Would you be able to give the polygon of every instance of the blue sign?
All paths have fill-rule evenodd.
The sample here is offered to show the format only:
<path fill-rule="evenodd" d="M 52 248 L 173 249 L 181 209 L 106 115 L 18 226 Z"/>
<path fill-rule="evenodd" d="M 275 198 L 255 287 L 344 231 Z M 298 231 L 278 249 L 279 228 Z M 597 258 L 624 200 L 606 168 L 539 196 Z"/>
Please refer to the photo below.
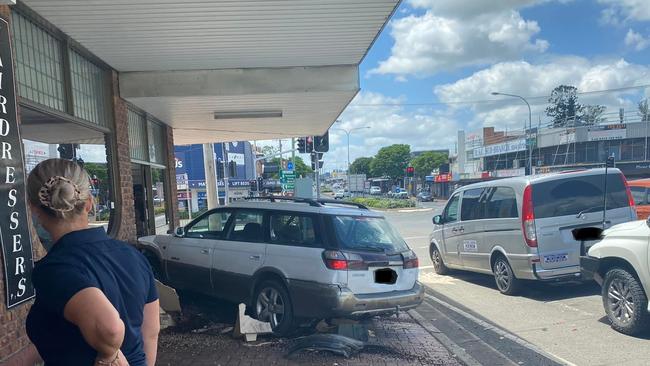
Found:
<path fill-rule="evenodd" d="M 434 181 L 434 177 L 432 176 L 425 176 L 425 181 L 428 182 L 432 182 Z"/>
<path fill-rule="evenodd" d="M 294 165 L 292 161 L 289 161 L 287 164 L 287 170 L 294 170 Z"/>

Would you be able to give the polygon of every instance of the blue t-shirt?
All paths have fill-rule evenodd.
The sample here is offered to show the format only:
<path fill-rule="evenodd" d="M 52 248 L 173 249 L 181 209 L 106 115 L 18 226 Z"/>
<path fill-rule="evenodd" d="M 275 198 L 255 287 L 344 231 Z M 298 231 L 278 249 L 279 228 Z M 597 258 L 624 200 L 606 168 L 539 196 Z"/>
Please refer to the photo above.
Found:
<path fill-rule="evenodd" d="M 35 263 L 33 274 L 33 281 L 36 291 L 36 298 L 26 321 L 27 334 L 36 347 L 47 366 L 72 366 L 93 365 L 97 355 L 96 351 L 86 343 L 78 327 L 64 318 L 64 307 L 71 298 L 82 289 L 93 287 L 100 289 L 117 310 L 125 325 L 125 336 L 121 349 L 131 366 L 146 366 L 141 327 L 143 320 L 144 305 L 158 299 L 157 291 L 150 265 L 142 254 L 129 244 L 109 238 L 102 227 L 72 232 L 61 238 L 43 259 Z"/>

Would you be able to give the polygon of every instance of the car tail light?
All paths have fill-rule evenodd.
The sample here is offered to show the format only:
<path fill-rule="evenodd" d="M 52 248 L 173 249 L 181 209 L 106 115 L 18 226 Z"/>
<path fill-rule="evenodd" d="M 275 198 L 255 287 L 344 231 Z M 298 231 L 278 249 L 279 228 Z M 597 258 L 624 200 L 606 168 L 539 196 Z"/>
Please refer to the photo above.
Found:
<path fill-rule="evenodd" d="M 623 174 L 621 174 L 621 177 L 623 181 L 625 187 L 629 205 L 631 207 L 635 207 L 635 202 L 629 185 L 627 181 L 627 180 Z"/>
<path fill-rule="evenodd" d="M 413 251 L 410 251 L 404 254 L 403 255 L 403 260 L 404 260 L 403 264 L 403 268 L 405 269 L 418 268 L 419 266 L 419 260 L 417 256 Z"/>
<path fill-rule="evenodd" d="M 325 264 L 328 269 L 337 270 L 367 270 L 368 266 L 360 256 L 356 254 L 352 253 L 346 253 L 339 251 L 331 251 L 327 250 L 323 252 L 323 259 Z"/>
<path fill-rule="evenodd" d="M 532 197 L 532 185 L 528 185 L 524 191 L 523 197 L 522 218 L 522 225 L 524 236 L 526 243 L 529 247 L 537 247 L 536 231 L 535 222 L 534 209 Z"/>

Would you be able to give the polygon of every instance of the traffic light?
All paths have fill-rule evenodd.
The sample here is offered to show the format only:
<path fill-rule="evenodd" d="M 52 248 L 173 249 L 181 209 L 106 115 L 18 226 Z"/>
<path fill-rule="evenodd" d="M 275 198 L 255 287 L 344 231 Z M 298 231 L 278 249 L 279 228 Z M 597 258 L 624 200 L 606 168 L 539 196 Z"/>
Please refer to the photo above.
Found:
<path fill-rule="evenodd" d="M 230 177 L 236 177 L 237 173 L 237 166 L 236 162 L 231 160 L 228 164 L 229 176 Z"/>
<path fill-rule="evenodd" d="M 76 154 L 75 148 L 74 144 L 59 144 L 57 150 L 59 153 L 59 157 L 62 159 L 66 159 L 71 160 L 75 158 Z"/>
<path fill-rule="evenodd" d="M 309 136 L 305 138 L 306 142 L 306 153 L 310 153 L 314 151 L 314 140 L 313 136 Z"/>
<path fill-rule="evenodd" d="M 306 138 L 303 137 L 298 139 L 298 152 L 303 154 L 307 152 L 306 149 Z"/>
<path fill-rule="evenodd" d="M 224 165 L 222 161 L 220 160 L 219 159 L 216 163 L 216 167 L 217 179 L 223 179 L 224 177 Z"/>
<path fill-rule="evenodd" d="M 329 150 L 329 131 L 324 134 L 325 135 L 319 136 L 314 136 L 314 146 L 313 150 L 319 152 L 328 152 Z"/>
<path fill-rule="evenodd" d="M 414 175 L 414 167 L 410 166 L 406 168 L 406 173 L 407 177 L 413 177 Z"/>

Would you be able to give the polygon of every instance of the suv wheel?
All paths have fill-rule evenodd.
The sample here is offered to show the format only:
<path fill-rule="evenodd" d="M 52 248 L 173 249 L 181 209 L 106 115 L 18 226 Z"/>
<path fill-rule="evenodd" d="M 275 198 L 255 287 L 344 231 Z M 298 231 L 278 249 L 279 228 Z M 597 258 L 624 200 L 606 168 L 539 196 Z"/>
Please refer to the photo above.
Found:
<path fill-rule="evenodd" d="M 506 258 L 501 255 L 494 261 L 493 267 L 493 271 L 495 278 L 496 284 L 499 290 L 502 294 L 509 295 L 513 295 L 517 293 L 519 288 L 520 282 L 514 275 L 514 273 Z"/>
<path fill-rule="evenodd" d="M 649 323 L 650 316 L 647 312 L 648 300 L 639 282 L 634 275 L 622 268 L 610 269 L 606 274 L 602 290 L 603 303 L 607 317 L 609 318 L 612 328 L 622 333 L 630 335 L 634 335 L 646 329 Z"/>
<path fill-rule="evenodd" d="M 446 274 L 450 271 L 449 270 L 444 263 L 441 254 L 439 250 L 435 244 L 431 244 L 431 257 L 433 264 L 434 270 L 437 274 L 442 275 Z"/>
<path fill-rule="evenodd" d="M 275 281 L 263 281 L 257 288 L 254 298 L 254 305 L 255 315 L 258 320 L 270 323 L 274 333 L 281 335 L 285 335 L 291 331 L 294 323 L 292 306 L 289 294 L 283 285 Z"/>

